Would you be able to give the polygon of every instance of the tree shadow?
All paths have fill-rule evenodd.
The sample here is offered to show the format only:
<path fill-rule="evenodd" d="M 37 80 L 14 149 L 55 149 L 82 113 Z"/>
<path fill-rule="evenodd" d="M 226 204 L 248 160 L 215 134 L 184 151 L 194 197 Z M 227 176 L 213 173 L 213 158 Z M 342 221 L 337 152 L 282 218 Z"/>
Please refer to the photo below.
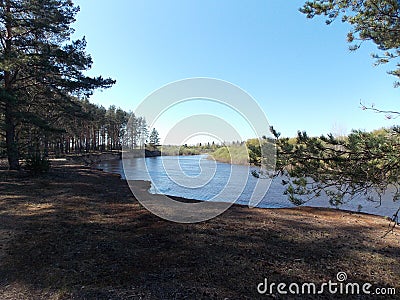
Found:
<path fill-rule="evenodd" d="M 2 194 L 0 205 L 0 234 L 10 233 L 10 237 L 3 239 L 0 274 L 0 290 L 5 296 L 12 289 L 23 290 L 21 298 L 45 298 L 50 295 L 59 298 L 96 299 L 131 298 L 154 299 L 265 299 L 270 297 L 280 299 L 304 299 L 304 295 L 259 295 L 256 286 L 266 278 L 269 282 L 302 283 L 306 282 L 323 283 L 329 280 L 336 281 L 337 272 L 347 272 L 349 282 L 370 283 L 377 287 L 400 287 L 399 244 L 376 239 L 376 227 L 355 222 L 348 213 L 343 212 L 344 218 L 340 220 L 340 213 L 327 209 L 300 210 L 292 209 L 263 210 L 233 207 L 222 215 L 210 221 L 197 224 L 178 224 L 162 220 L 143 209 L 131 195 L 128 186 L 117 178 L 80 167 L 70 169 L 57 168 L 47 177 L 28 179 L 17 188 L 11 180 L 0 187 Z M 310 299 L 349 299 L 349 295 L 325 294 L 306 297 Z M 323 219 L 323 213 L 329 216 Z"/>

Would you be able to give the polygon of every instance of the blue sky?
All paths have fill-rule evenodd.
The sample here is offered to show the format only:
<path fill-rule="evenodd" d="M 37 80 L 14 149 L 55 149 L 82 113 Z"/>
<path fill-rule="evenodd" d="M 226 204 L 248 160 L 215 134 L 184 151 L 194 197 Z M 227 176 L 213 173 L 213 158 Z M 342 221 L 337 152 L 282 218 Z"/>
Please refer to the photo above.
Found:
<path fill-rule="evenodd" d="M 357 52 L 349 52 L 346 40 L 347 26 L 339 22 L 326 26 L 322 18 L 310 20 L 297 11 L 304 1 L 285 1 L 273 0 L 245 1 L 207 0 L 199 1 L 185 0 L 175 1 L 95 0 L 74 1 L 82 8 L 74 25 L 76 32 L 75 37 L 86 36 L 88 44 L 87 50 L 93 56 L 94 64 L 88 74 L 110 76 L 118 81 L 112 89 L 94 93 L 90 101 L 107 106 L 113 104 L 127 110 L 133 110 L 149 94 L 167 83 L 190 77 L 210 77 L 228 81 L 240 87 L 254 97 L 267 116 L 269 123 L 285 136 L 295 136 L 298 130 L 305 130 L 311 135 L 325 134 L 333 131 L 348 132 L 352 129 L 370 130 L 384 126 L 392 126 L 397 120 L 386 120 L 383 115 L 360 110 L 359 100 L 383 109 L 396 109 L 399 90 L 393 88 L 394 77 L 387 75 L 388 66 L 374 67 L 370 54 L 376 51 L 374 44 L 366 43 Z"/>

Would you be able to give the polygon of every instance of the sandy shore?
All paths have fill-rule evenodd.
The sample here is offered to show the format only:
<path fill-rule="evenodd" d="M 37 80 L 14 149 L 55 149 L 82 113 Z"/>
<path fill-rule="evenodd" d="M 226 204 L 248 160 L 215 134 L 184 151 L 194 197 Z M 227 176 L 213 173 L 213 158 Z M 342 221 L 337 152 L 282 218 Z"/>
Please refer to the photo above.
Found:
<path fill-rule="evenodd" d="M 384 238 L 389 222 L 382 217 L 321 208 L 271 209 L 252 209 L 234 206 L 220 216 L 209 221 L 196 224 L 179 224 L 163 220 L 151 214 L 136 201 L 125 182 L 118 177 L 78 165 L 55 162 L 49 174 L 33 178 L 26 174 L 0 170 L 0 299 L 7 299 L 337 299 L 342 297 L 327 292 L 313 296 L 280 295 L 275 289 L 273 295 L 260 295 L 256 286 L 267 278 L 269 282 L 301 283 L 310 282 L 321 284 L 330 280 L 336 281 L 337 272 L 346 272 L 348 278 L 346 282 L 371 283 L 373 292 L 376 287 L 397 288 L 397 296 L 386 296 L 381 299 L 399 299 L 400 291 L 400 230 L 396 228 Z M 346 295 L 342 299 L 365 299 Z M 375 295 L 366 299 L 380 299 Z"/>

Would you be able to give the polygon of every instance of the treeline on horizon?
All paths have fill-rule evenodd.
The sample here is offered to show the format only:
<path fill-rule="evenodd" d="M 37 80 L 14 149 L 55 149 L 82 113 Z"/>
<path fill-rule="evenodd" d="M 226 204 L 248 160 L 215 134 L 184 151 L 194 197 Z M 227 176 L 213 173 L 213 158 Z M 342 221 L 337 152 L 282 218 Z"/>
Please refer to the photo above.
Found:
<path fill-rule="evenodd" d="M 275 139 L 263 137 L 261 138 L 253 138 L 240 142 L 234 142 L 219 144 L 212 147 L 211 151 L 207 151 L 207 147 L 196 145 L 198 146 L 183 147 L 179 150 L 182 156 L 189 151 L 189 155 L 194 154 L 199 154 L 207 152 L 213 158 L 218 161 L 222 162 L 238 164 L 250 164 L 258 166 L 262 165 L 275 168 L 275 164 L 284 166 L 293 165 L 286 162 L 288 153 L 286 153 L 288 148 L 291 148 L 289 156 L 299 155 L 301 160 L 312 160 L 316 154 L 321 155 L 321 161 L 325 160 L 324 155 L 333 149 L 337 155 L 357 150 L 359 146 L 359 136 L 363 140 L 372 151 L 378 151 L 388 143 L 397 143 L 398 137 L 394 132 L 398 131 L 399 127 L 383 128 L 375 129 L 370 132 L 354 130 L 347 135 L 335 135 L 331 134 L 318 136 L 308 136 L 306 132 L 298 131 L 297 137 L 283 137 L 271 126 L 271 132 L 275 135 Z M 320 145 L 315 149 L 309 145 L 309 140 Z M 310 155 L 303 155 L 303 151 L 311 151 Z"/>
<path fill-rule="evenodd" d="M 272 159 L 275 159 L 276 152 L 275 143 L 275 139 L 263 136 L 261 139 L 257 138 L 252 138 L 245 141 L 236 141 L 216 143 L 214 142 L 198 143 L 195 145 L 189 145 L 185 144 L 181 145 L 162 145 L 160 148 L 162 155 L 193 155 L 208 154 L 210 159 L 214 159 L 220 162 L 235 164 L 250 164 L 260 166 L 262 162 L 269 158 L 263 157 L 272 154 Z"/>

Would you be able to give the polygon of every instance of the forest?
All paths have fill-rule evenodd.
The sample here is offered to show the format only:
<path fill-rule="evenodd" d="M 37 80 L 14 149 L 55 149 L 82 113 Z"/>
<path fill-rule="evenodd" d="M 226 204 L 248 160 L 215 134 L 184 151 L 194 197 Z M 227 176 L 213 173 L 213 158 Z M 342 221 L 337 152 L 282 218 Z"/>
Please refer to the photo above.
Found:
<path fill-rule="evenodd" d="M 91 69 L 93 62 L 91 56 L 85 51 L 86 41 L 84 37 L 77 40 L 70 40 L 74 30 L 70 25 L 75 22 L 75 16 L 80 9 L 70 1 L 28 1 L 9 0 L 0 2 L 0 84 L 0 157 L 7 157 L 8 165 L 11 170 L 19 170 L 21 161 L 31 161 L 35 165 L 48 164 L 47 159 L 50 156 L 58 157 L 69 153 L 79 153 L 93 151 L 103 151 L 120 150 L 127 138 L 133 147 L 143 147 L 148 135 L 148 130 L 145 119 L 111 105 L 108 109 L 88 101 L 95 89 L 108 89 L 117 82 L 112 78 L 94 77 L 87 76 L 85 72 Z M 132 121 L 128 123 L 130 116 Z"/>
<path fill-rule="evenodd" d="M 143 148 L 148 137 L 149 132 L 146 121 L 143 117 L 137 117 L 131 112 L 127 112 L 112 105 L 107 109 L 102 106 L 90 103 L 87 99 L 83 100 L 75 99 L 72 103 L 70 112 L 67 114 L 53 112 L 46 115 L 47 123 L 44 127 L 21 123 L 16 128 L 16 134 L 19 144 L 19 152 L 22 159 L 38 153 L 45 156 L 56 157 L 61 157 L 67 154 L 76 154 L 100 151 L 122 150 L 123 145 L 128 145 L 127 138 L 134 142 L 129 144 L 139 148 Z M 3 130 L 1 133 L 1 157 L 6 157 L 6 149 L 5 134 Z M 130 123 L 128 128 L 128 118 L 132 118 Z"/>

